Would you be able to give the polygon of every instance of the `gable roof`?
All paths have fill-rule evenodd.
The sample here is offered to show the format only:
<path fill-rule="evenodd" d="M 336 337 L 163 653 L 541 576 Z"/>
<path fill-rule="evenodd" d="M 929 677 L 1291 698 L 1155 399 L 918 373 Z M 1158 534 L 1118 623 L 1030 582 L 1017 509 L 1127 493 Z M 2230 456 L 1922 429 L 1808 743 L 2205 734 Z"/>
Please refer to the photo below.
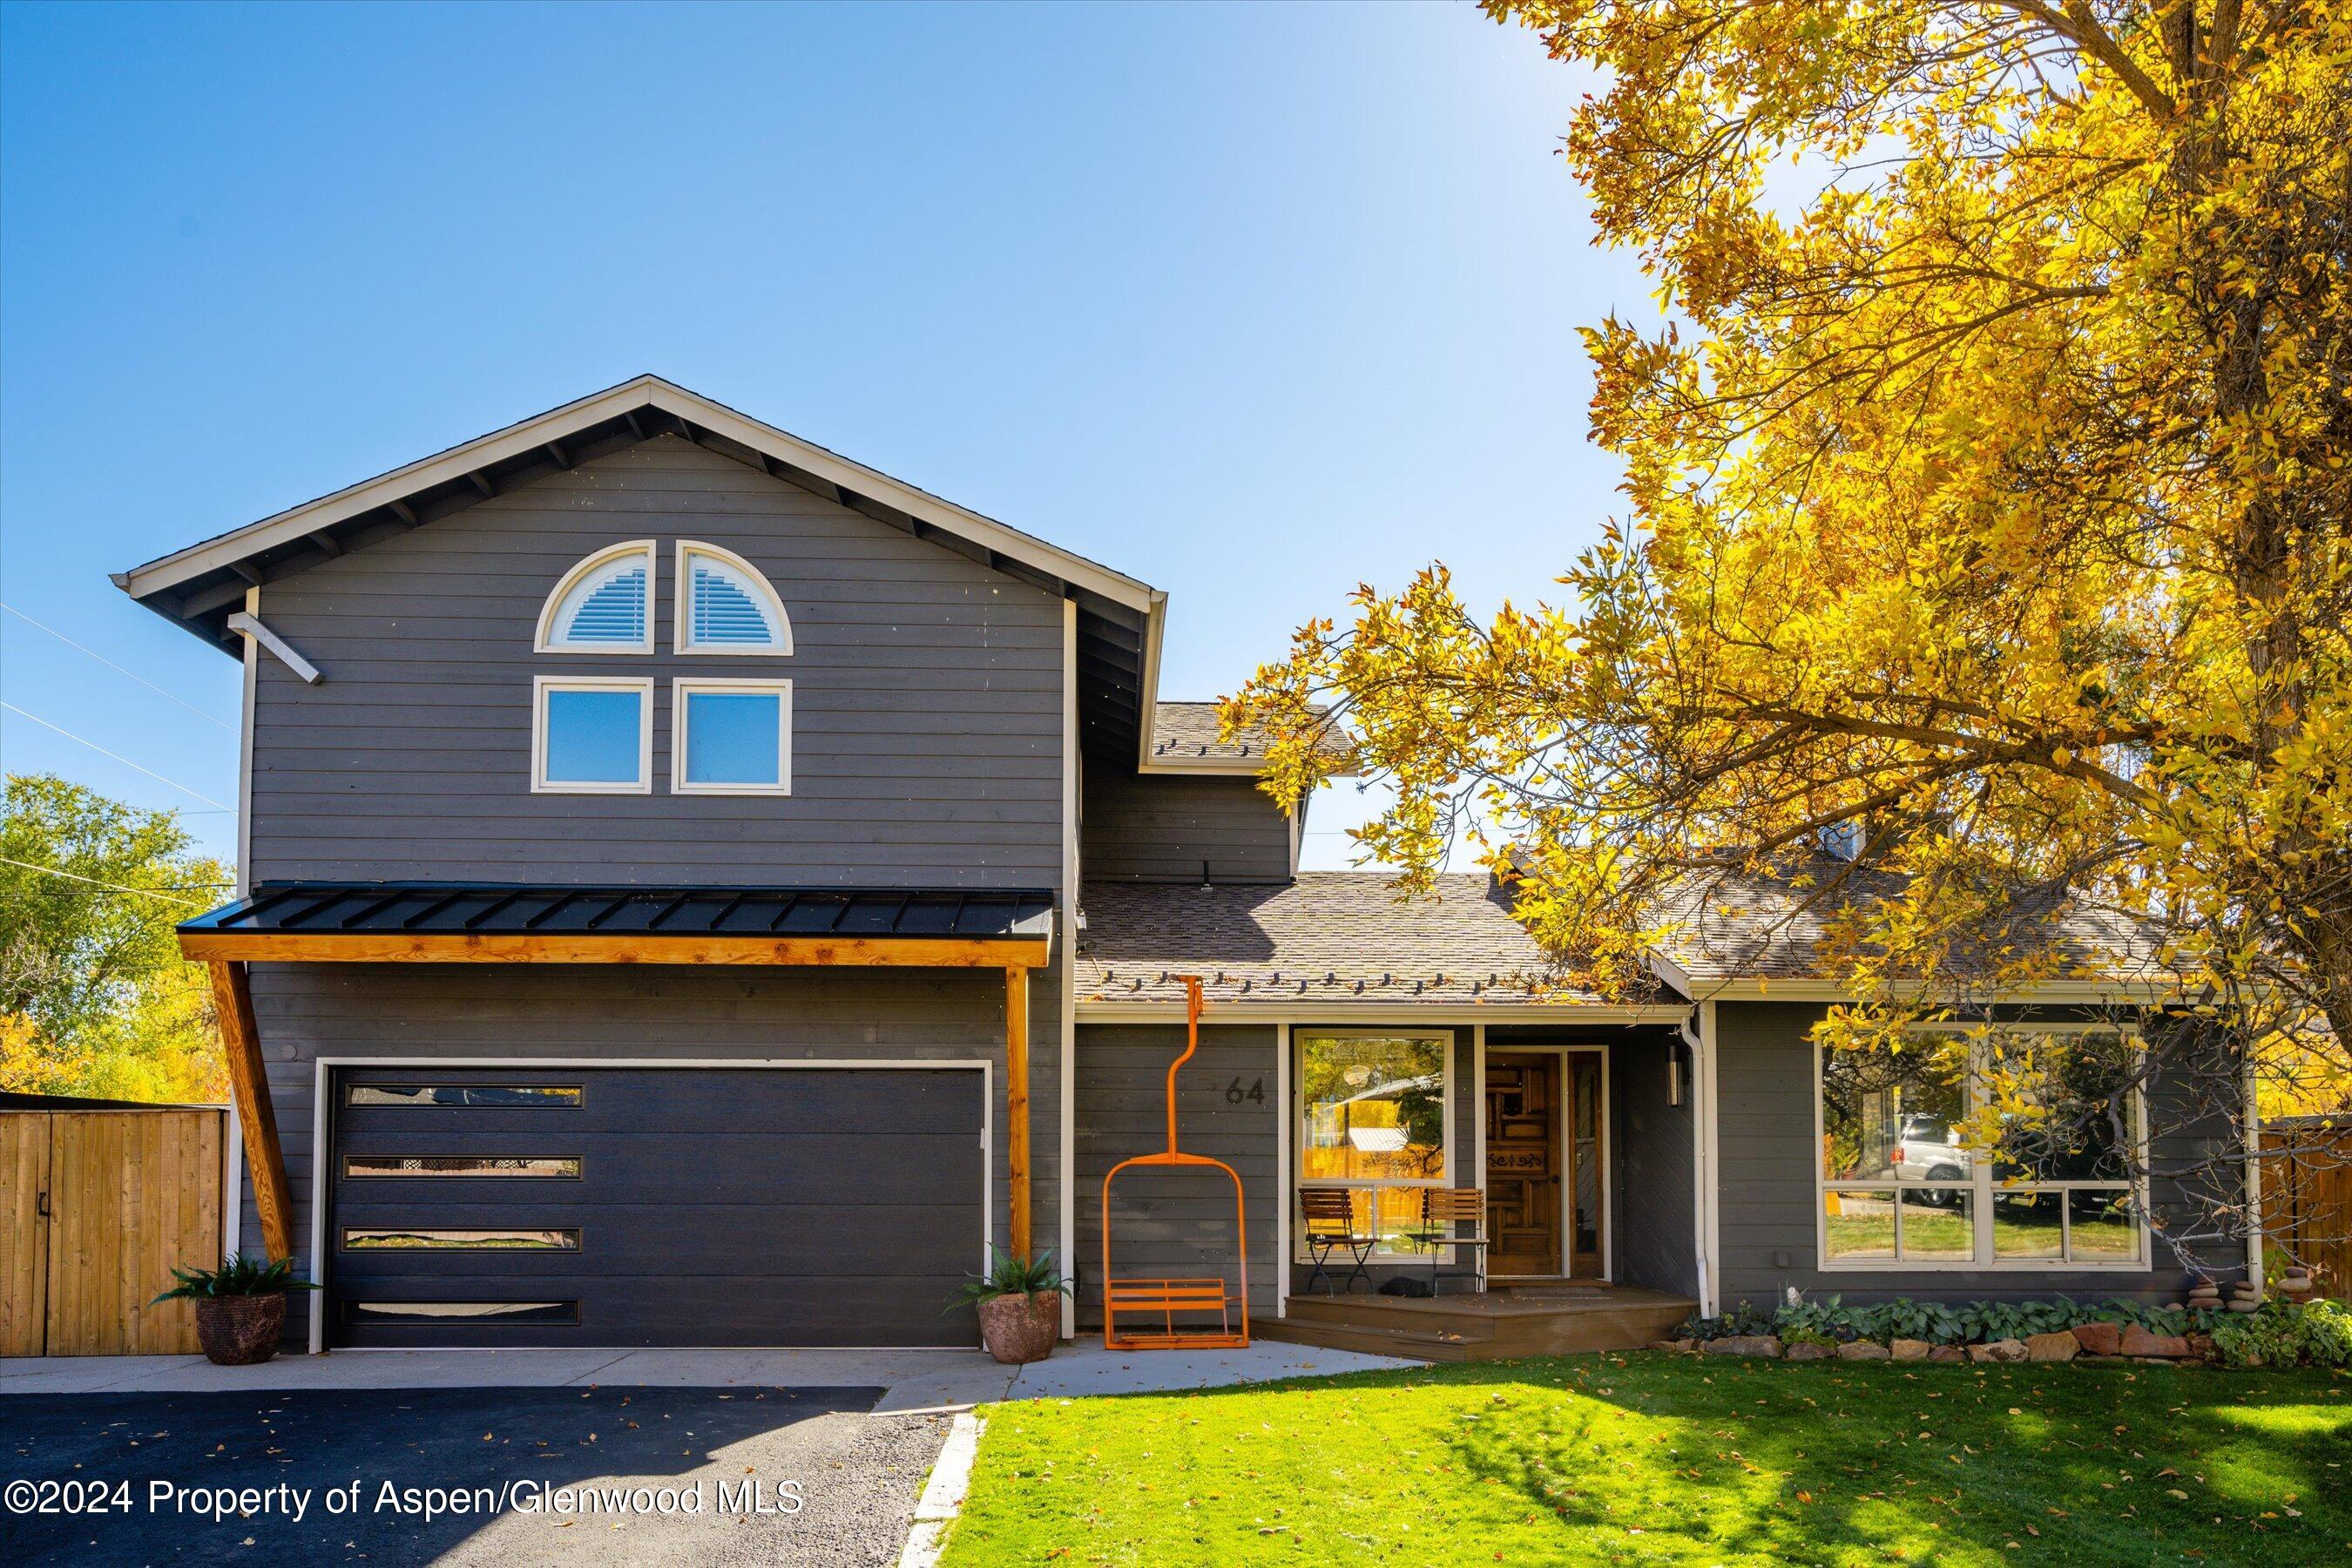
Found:
<path fill-rule="evenodd" d="M 1076 604 L 1080 700 L 1091 747 L 1141 758 L 1150 742 L 1149 705 L 1166 594 L 1141 582 L 835 453 L 648 374 L 116 574 L 112 581 L 139 602 L 227 652 L 241 652 L 241 635 L 226 625 L 248 590 L 454 513 L 492 495 L 659 435 L 677 435 L 880 521 L 957 552 Z"/>

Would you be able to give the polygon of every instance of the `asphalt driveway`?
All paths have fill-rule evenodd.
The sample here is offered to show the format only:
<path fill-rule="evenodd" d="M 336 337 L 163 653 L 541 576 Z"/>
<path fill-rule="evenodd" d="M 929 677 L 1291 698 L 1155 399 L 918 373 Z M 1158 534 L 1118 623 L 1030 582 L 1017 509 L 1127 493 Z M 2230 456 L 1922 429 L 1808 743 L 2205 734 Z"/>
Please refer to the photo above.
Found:
<path fill-rule="evenodd" d="M 833 1568 L 895 1563 L 925 1475 L 949 1432 L 948 1415 L 873 1415 L 880 1388 L 603 1387 L 25 1394 L 0 1401 L 0 1563 L 498 1563 L 789 1562 Z"/>

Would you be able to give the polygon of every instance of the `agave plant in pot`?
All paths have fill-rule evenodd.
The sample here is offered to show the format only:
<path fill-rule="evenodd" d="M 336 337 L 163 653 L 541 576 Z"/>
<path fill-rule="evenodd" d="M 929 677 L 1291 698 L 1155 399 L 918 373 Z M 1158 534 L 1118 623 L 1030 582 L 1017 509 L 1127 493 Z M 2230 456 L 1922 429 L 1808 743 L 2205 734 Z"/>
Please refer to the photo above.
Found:
<path fill-rule="evenodd" d="M 240 1254 L 226 1258 L 219 1269 L 171 1269 L 178 1284 L 156 1296 L 154 1302 L 184 1299 L 194 1302 L 200 1344 L 209 1361 L 221 1365 L 252 1365 L 272 1358 L 282 1335 L 288 1291 L 318 1289 L 318 1286 L 293 1277 L 291 1258 L 265 1261 Z"/>
<path fill-rule="evenodd" d="M 1024 1364 L 1046 1358 L 1060 1335 L 1062 1298 L 1071 1289 L 1054 1263 L 1051 1251 L 1028 1259 L 991 1247 L 991 1268 L 961 1287 L 950 1307 L 968 1304 L 977 1309 L 984 1348 L 1002 1364 Z"/>

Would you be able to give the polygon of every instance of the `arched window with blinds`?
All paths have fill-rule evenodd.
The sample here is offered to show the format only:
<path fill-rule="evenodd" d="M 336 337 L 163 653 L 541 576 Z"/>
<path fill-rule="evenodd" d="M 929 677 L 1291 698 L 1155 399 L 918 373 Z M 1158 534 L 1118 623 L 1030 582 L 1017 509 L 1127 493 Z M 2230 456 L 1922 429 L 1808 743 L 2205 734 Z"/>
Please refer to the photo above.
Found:
<path fill-rule="evenodd" d="M 538 623 L 536 651 L 561 653 L 652 653 L 653 646 L 652 614 L 656 552 L 653 541 L 635 541 L 612 546 L 586 557 L 569 571 L 546 601 Z"/>
<path fill-rule="evenodd" d="M 791 626 L 782 601 L 766 577 L 741 557 L 714 545 L 682 540 L 677 544 L 675 651 L 680 654 L 756 655 L 787 656 L 793 652 Z"/>

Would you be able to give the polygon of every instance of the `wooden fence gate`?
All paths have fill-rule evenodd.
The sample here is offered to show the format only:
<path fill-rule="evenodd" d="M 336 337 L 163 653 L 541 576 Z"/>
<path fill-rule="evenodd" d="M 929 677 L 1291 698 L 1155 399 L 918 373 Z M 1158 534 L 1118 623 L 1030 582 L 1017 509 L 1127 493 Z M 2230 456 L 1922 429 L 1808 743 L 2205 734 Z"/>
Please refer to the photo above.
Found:
<path fill-rule="evenodd" d="M 2322 1295 L 2352 1300 L 2352 1127 L 2342 1115 L 2289 1119 L 2266 1128 L 2265 1143 L 2272 1152 L 2261 1163 L 2265 1227 L 2272 1240 L 2266 1247 L 2267 1271 L 2274 1279 L 2285 1258 L 2311 1268 Z M 2280 1148 L 2284 1142 L 2298 1151 L 2292 1156 Z"/>
<path fill-rule="evenodd" d="M 220 1262 L 226 1111 L 216 1109 L 0 1110 L 0 1356 L 194 1352 L 198 1349 L 193 1310 L 185 1300 L 150 1304 L 171 1283 L 171 1267 L 211 1267 Z"/>

